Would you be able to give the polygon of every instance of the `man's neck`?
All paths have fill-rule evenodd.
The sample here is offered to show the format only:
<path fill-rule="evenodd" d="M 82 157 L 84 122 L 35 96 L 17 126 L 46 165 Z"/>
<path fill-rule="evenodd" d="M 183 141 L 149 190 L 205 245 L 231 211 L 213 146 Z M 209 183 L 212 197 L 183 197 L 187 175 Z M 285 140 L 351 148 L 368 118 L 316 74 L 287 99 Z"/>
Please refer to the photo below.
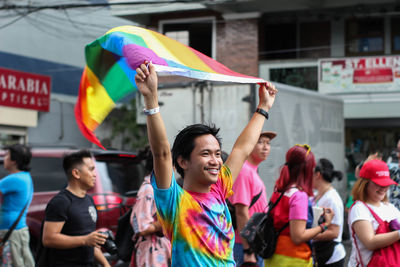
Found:
<path fill-rule="evenodd" d="M 252 156 L 251 154 L 247 159 L 247 161 L 252 165 L 257 166 L 263 161 L 257 160 L 253 157 Z"/>
<path fill-rule="evenodd" d="M 197 184 L 196 182 L 196 184 L 190 181 L 191 180 L 187 178 L 189 177 L 185 177 L 185 178 L 183 181 L 183 186 L 184 190 L 193 192 L 202 193 L 209 193 L 211 188 L 211 185 L 207 186 L 208 185 Z"/>
<path fill-rule="evenodd" d="M 22 171 L 17 168 L 11 168 L 7 170 L 10 174 L 14 174 L 20 172 Z"/>
<path fill-rule="evenodd" d="M 76 196 L 80 197 L 82 197 L 80 198 L 85 197 L 85 196 L 87 192 L 87 190 L 85 189 L 83 189 L 78 185 L 71 183 L 69 183 L 66 189 L 70 192 Z"/>

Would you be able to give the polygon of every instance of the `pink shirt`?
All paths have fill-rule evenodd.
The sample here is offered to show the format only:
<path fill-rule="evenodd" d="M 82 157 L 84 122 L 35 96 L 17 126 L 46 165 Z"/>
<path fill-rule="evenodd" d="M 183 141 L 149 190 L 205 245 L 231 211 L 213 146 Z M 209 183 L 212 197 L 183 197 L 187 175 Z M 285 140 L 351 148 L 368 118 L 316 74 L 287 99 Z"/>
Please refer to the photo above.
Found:
<path fill-rule="evenodd" d="M 232 189 L 234 193 L 228 200 L 233 204 L 242 204 L 248 206 L 250 206 L 253 197 L 257 195 L 262 192 L 260 196 L 253 206 L 249 210 L 249 217 L 251 217 L 253 213 L 258 212 L 265 212 L 268 206 L 266 190 L 263 182 L 258 174 L 257 170 L 257 166 L 251 164 L 246 160 L 234 184 Z M 235 232 L 235 243 L 241 243 L 240 235 L 236 229 Z"/>

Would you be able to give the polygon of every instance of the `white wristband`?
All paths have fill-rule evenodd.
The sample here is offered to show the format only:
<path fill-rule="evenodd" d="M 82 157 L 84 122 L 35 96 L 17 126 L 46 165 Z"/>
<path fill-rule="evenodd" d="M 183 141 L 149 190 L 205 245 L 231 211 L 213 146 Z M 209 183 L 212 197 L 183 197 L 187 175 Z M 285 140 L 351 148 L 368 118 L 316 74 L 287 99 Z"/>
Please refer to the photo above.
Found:
<path fill-rule="evenodd" d="M 151 109 L 144 109 L 143 111 L 146 116 L 153 115 L 160 112 L 160 108 L 158 105 L 158 107 Z"/>

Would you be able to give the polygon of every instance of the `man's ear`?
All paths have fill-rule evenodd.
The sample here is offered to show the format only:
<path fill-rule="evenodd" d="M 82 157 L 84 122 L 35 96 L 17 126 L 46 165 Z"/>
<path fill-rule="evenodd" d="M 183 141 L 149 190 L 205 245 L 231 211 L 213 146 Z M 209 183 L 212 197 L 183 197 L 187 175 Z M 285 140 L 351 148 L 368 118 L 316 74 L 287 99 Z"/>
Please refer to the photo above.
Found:
<path fill-rule="evenodd" d="M 78 179 L 80 179 L 80 172 L 77 168 L 73 168 L 71 172 L 73 178 Z"/>
<path fill-rule="evenodd" d="M 188 161 L 181 156 L 178 156 L 177 161 L 178 165 L 184 170 L 186 170 Z"/>

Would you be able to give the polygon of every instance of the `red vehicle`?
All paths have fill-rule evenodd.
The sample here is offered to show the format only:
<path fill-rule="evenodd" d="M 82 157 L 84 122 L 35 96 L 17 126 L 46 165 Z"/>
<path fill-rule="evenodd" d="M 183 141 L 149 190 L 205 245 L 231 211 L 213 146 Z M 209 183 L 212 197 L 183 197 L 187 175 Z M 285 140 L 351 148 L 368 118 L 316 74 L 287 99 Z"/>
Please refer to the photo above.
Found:
<path fill-rule="evenodd" d="M 93 154 L 97 172 L 97 180 L 93 189 L 87 192 L 93 197 L 98 213 L 97 229 L 109 229 L 115 234 L 118 218 L 132 206 L 136 200 L 136 194 L 144 178 L 144 168 L 136 154 L 129 152 L 108 150 L 110 151 L 90 149 Z M 27 222 L 31 236 L 31 247 L 34 253 L 40 232 L 41 224 L 43 219 L 46 206 L 51 198 L 67 185 L 67 178 L 62 167 L 62 161 L 63 155 L 78 150 L 67 148 L 32 148 L 31 173 L 34 185 L 34 194 L 32 202 L 28 209 Z M 0 150 L 0 179 L 8 174 L 3 167 L 4 150 Z"/>

